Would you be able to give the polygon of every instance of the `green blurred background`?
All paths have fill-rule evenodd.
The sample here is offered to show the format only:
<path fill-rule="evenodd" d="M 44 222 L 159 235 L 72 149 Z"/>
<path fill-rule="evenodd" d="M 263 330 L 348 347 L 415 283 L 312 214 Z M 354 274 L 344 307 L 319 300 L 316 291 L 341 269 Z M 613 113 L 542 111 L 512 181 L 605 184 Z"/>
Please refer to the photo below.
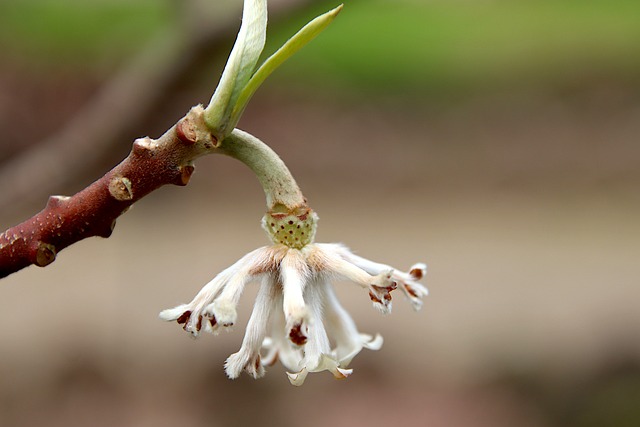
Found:
<path fill-rule="evenodd" d="M 354 375 L 341 383 L 322 373 L 310 376 L 301 390 L 289 385 L 280 364 L 269 368 L 265 379 L 227 381 L 221 365 L 241 345 L 242 331 L 192 341 L 177 326 L 156 320 L 159 310 L 190 300 L 204 283 L 248 251 L 267 242 L 258 224 L 264 208 L 263 192 L 249 171 L 229 158 L 201 158 L 187 188 L 163 188 L 141 201 L 119 220 L 112 238 L 86 240 L 66 250 L 46 269 L 29 268 L 1 281 L 0 295 L 0 426 L 114 426 L 356 425 L 457 426 L 638 426 L 640 417 L 640 2 L 629 0 L 347 0 L 343 12 L 330 28 L 271 77 L 249 106 L 239 125 L 269 143 L 286 161 L 321 220 L 317 240 L 343 242 L 360 254 L 404 269 L 420 260 L 430 265 L 427 283 L 432 293 L 419 314 L 398 296 L 392 316 L 379 316 L 359 289 L 337 283 L 339 296 L 363 332 L 381 332 L 386 339 L 382 351 L 361 353 L 353 362 Z M 9 228 L 42 208 L 48 193 L 73 194 L 103 174 L 127 154 L 135 137 L 158 136 L 195 104 L 209 100 L 239 23 L 241 0 L 167 0 L 1 0 L 0 15 L 0 173 L 61 132 L 139 57 L 149 54 L 139 69 L 151 79 L 165 69 L 171 76 L 155 89 L 134 85 L 111 109 L 146 109 L 96 153 L 56 169 L 57 161 L 41 165 L 54 169 L 49 189 L 34 187 L 0 212 L 0 225 Z M 312 17 L 336 5 L 333 1 L 278 1 L 264 52 L 271 52 Z M 206 47 L 193 48 L 190 36 L 225 25 L 232 29 Z M 110 112 L 101 128 L 79 140 L 90 153 L 95 132 L 108 132 Z M 256 290 L 247 291 L 240 316 L 246 322 Z M 7 179 L 0 182 L 0 196 L 24 181 Z M 137 100 L 147 96 L 152 100 L 138 107 Z"/>

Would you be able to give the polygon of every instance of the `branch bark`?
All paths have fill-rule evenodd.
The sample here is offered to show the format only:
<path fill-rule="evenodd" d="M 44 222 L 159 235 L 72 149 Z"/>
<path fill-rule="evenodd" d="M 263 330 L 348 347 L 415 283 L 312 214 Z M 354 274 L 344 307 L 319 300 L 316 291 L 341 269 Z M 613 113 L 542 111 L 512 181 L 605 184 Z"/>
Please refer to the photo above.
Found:
<path fill-rule="evenodd" d="M 197 106 L 156 141 L 148 137 L 136 140 L 128 157 L 101 178 L 72 197 L 52 196 L 43 210 L 28 220 L 11 228 L 0 234 L 0 278 L 31 265 L 45 266 L 54 261 L 59 251 L 85 238 L 94 236 L 109 237 L 114 228 L 116 219 L 134 203 L 151 192 L 166 184 L 186 186 L 194 170 L 193 159 L 214 151 L 218 144 L 204 124 L 202 107 Z"/>
<path fill-rule="evenodd" d="M 157 140 L 146 137 L 136 140 L 128 157 L 101 178 L 71 197 L 51 196 L 45 208 L 31 218 L 0 234 L 0 279 L 30 265 L 46 266 L 54 261 L 59 251 L 85 238 L 94 236 L 109 237 L 115 226 L 116 219 L 134 203 L 165 184 L 187 185 L 194 170 L 193 161 L 202 155 L 217 152 L 232 155 L 236 152 L 227 147 L 221 147 L 204 120 L 202 106 L 196 106 Z M 0 172 L 0 176 L 27 187 L 35 182 L 28 179 L 30 166 L 47 164 L 52 167 L 42 169 L 34 181 L 46 188 L 52 176 L 72 170 L 75 163 L 84 163 L 99 154 L 108 144 L 108 137 L 112 122 L 102 115 L 113 113 L 119 123 L 131 124 L 141 117 L 137 108 L 118 108 L 123 96 L 131 92 L 140 92 L 137 83 L 148 89 L 144 82 L 145 69 L 155 70 L 151 63 L 157 56 L 151 53 L 143 56 L 105 91 L 95 104 L 79 115 L 68 130 L 11 168 Z M 17 185 L 0 198 L 0 206 L 30 192 Z M 152 72 L 147 80 L 165 86 L 171 74 L 165 66 L 159 71 Z M 143 89 L 141 104 L 150 108 L 158 94 L 154 92 L 146 95 Z M 193 54 L 202 45 L 203 39 L 195 37 L 187 53 Z M 174 62 L 179 49 L 174 47 L 171 54 L 164 56 L 164 63 Z M 167 37 L 167 43 L 182 45 L 179 37 Z M 299 0 L 301 5 L 314 0 Z M 244 135 L 236 132 L 236 138 Z M 91 144 L 85 142 L 90 138 Z"/>
<path fill-rule="evenodd" d="M 136 124 L 142 122 L 153 112 L 173 86 L 193 73 L 203 58 L 218 54 L 232 36 L 238 25 L 237 20 L 224 21 L 217 24 L 199 22 L 198 9 L 189 9 L 191 2 L 186 2 L 181 21 L 158 36 L 109 81 L 89 104 L 60 131 L 12 159 L 0 168 L 0 182 L 11 183 L 5 186 L 0 194 L 0 212 L 11 212 L 60 188 L 90 170 L 112 150 L 117 141 L 126 135 L 136 135 Z M 280 0 L 270 7 L 271 21 L 282 19 L 321 0 Z"/>

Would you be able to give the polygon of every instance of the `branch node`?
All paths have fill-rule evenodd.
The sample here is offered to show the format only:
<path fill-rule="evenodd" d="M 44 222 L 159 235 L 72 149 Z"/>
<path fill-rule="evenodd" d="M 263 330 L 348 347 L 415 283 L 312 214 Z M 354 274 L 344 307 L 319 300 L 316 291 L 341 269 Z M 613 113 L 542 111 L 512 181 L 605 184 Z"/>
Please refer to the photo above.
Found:
<path fill-rule="evenodd" d="M 133 199 L 133 195 L 131 182 L 128 178 L 119 176 L 114 176 L 109 183 L 109 192 L 116 200 L 121 201 L 128 201 Z"/>
<path fill-rule="evenodd" d="M 40 267 L 44 267 L 50 264 L 55 260 L 57 252 L 55 246 L 43 242 L 39 242 L 38 247 L 36 251 L 36 265 Z"/>
<path fill-rule="evenodd" d="M 182 186 L 186 186 L 189 182 L 192 175 L 195 169 L 193 165 L 184 165 L 179 167 L 180 174 L 177 178 L 177 179 L 174 183 L 177 185 Z"/>
<path fill-rule="evenodd" d="M 47 207 L 50 208 L 55 208 L 60 206 L 64 204 L 70 197 L 57 195 L 53 195 L 55 196 L 50 196 L 47 203 Z"/>
<path fill-rule="evenodd" d="M 176 133 L 181 142 L 188 146 L 194 145 L 197 141 L 197 132 L 193 122 L 185 117 L 179 121 L 176 127 Z"/>
<path fill-rule="evenodd" d="M 176 131 L 179 138 L 181 138 L 181 132 L 188 138 L 199 144 L 200 148 L 209 151 L 220 146 L 220 142 L 209 130 L 204 119 L 204 110 L 201 105 L 199 105 L 192 108 L 182 120 L 178 123 Z"/>
<path fill-rule="evenodd" d="M 116 224 L 116 220 L 114 219 L 109 225 L 98 230 L 97 235 L 100 237 L 106 238 L 110 237 L 114 229 Z"/>
<path fill-rule="evenodd" d="M 154 146 L 151 138 L 147 137 L 139 138 L 134 141 L 133 148 L 133 155 L 147 157 L 151 154 L 150 153 L 154 148 Z"/>

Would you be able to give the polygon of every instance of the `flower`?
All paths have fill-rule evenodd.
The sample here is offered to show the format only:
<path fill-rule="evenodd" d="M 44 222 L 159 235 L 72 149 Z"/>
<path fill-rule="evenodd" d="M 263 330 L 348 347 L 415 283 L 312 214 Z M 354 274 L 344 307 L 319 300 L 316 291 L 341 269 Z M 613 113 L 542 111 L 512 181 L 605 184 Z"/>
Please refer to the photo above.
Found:
<path fill-rule="evenodd" d="M 337 378 L 345 378 L 353 372 L 348 367 L 353 358 L 364 348 L 378 351 L 383 341 L 380 335 L 373 336 L 359 333 L 353 320 L 339 302 L 333 289 L 332 280 L 344 279 L 354 282 L 367 290 L 375 308 L 385 314 L 391 312 L 391 292 L 399 287 L 416 310 L 421 308 L 422 299 L 429 291 L 418 282 L 426 273 L 426 264 L 416 264 L 406 273 L 398 271 L 384 264 L 375 263 L 354 254 L 342 244 L 309 243 L 298 248 L 278 243 L 254 250 L 223 271 L 204 287 L 191 302 L 161 312 L 160 317 L 167 321 L 176 321 L 195 338 L 202 330 L 215 333 L 236 323 L 238 301 L 248 282 L 259 281 L 260 285 L 254 306 L 240 350 L 228 358 L 224 369 L 230 378 L 236 379 L 243 370 L 255 378 L 265 375 L 264 367 L 274 364 L 278 359 L 288 370 L 290 383 L 301 386 L 309 372 L 329 371 Z"/>
<path fill-rule="evenodd" d="M 224 366 L 229 378 L 237 378 L 243 370 L 255 378 L 265 375 L 265 367 L 279 360 L 289 370 L 288 375 L 292 384 L 301 386 L 309 372 L 330 371 L 337 378 L 345 378 L 353 372 L 348 367 L 353 358 L 364 348 L 376 350 L 382 346 L 382 336 L 361 334 L 352 319 L 339 302 L 333 290 L 332 280 L 344 279 L 354 282 L 367 290 L 375 308 L 384 314 L 391 312 L 392 292 L 399 287 L 417 311 L 422 306 L 422 298 L 429 292 L 418 282 L 426 273 L 426 264 L 416 264 L 405 274 L 387 265 L 373 262 L 355 255 L 341 244 L 314 244 L 317 219 L 285 164 L 271 148 L 254 136 L 235 127 L 248 101 L 266 77 L 289 57 L 321 32 L 341 10 L 340 6 L 311 21 L 270 57 L 255 71 L 255 66 L 264 45 L 267 17 L 266 0 L 245 0 L 242 25 L 219 85 L 207 107 L 199 110 L 210 135 L 216 141 L 215 152 L 233 157 L 243 162 L 255 173 L 265 192 L 267 211 L 261 224 L 274 244 L 254 250 L 220 273 L 200 291 L 192 301 L 160 313 L 162 319 L 180 323 L 186 331 L 196 338 L 202 330 L 214 333 L 236 324 L 238 302 L 245 287 L 249 282 L 260 281 L 260 287 L 240 350 L 229 357 Z"/>

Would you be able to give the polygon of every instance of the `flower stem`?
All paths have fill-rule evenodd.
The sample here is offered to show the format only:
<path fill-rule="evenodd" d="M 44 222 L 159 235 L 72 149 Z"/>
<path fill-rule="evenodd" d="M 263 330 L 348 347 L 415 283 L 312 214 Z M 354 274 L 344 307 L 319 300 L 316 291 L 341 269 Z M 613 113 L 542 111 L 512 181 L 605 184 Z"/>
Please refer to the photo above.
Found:
<path fill-rule="evenodd" d="M 256 174 L 265 192 L 268 209 L 272 210 L 279 205 L 283 205 L 287 210 L 291 211 L 307 204 L 299 187 L 286 165 L 272 149 L 253 135 L 238 129 L 234 129 L 229 137 L 224 140 L 218 148 L 222 154 L 226 154 L 243 162 Z"/>
<path fill-rule="evenodd" d="M 263 220 L 263 227 L 273 241 L 298 249 L 313 241 L 315 235 L 317 220 L 317 216 L 309 207 L 299 187 L 286 165 L 274 151 L 259 139 L 244 131 L 234 129 L 230 135 L 220 143 L 218 149 L 221 154 L 225 154 L 243 162 L 256 174 L 265 192 L 268 210 Z"/>

